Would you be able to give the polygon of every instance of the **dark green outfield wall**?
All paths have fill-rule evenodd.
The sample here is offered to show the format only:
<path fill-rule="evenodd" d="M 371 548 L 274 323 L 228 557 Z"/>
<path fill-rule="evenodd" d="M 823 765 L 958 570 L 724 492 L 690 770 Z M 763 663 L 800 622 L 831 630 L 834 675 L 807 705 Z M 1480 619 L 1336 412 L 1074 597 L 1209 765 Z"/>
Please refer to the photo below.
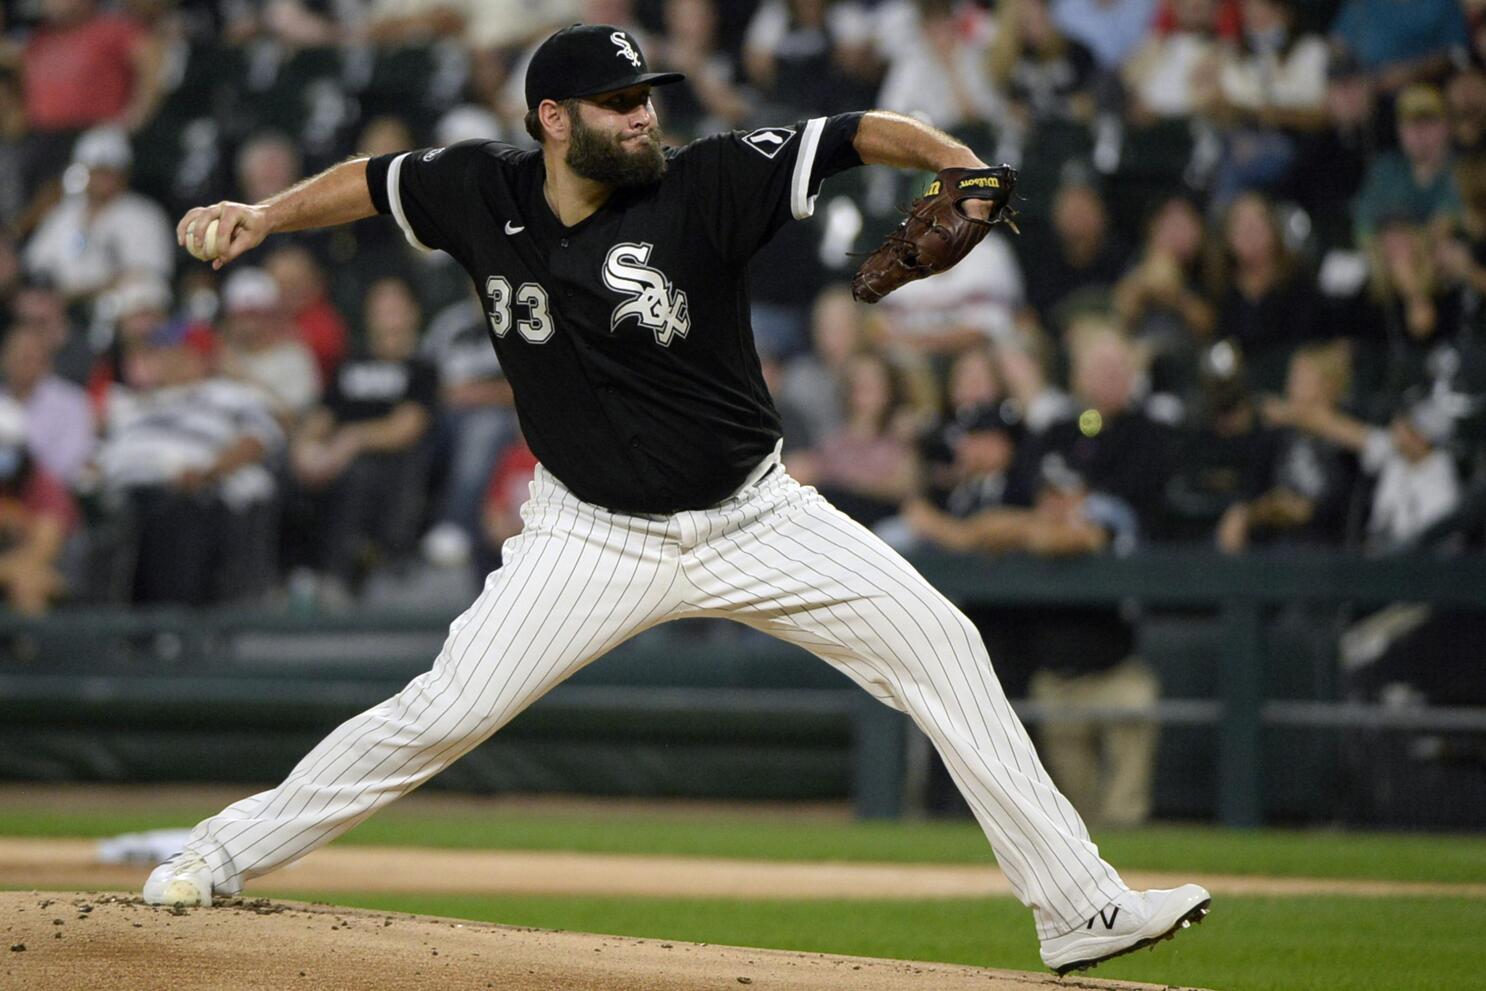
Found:
<path fill-rule="evenodd" d="M 1140 602 L 1141 652 L 1160 672 L 1169 709 L 1158 764 L 1157 811 L 1166 816 L 1221 818 L 1232 823 L 1336 819 L 1350 800 L 1342 753 L 1357 733 L 1261 722 L 1261 702 L 1334 699 L 1335 635 L 1347 611 L 1401 597 L 1486 606 L 1486 561 L 1362 561 L 1330 557 L 1236 560 L 1207 555 L 1167 555 L 1061 562 L 930 557 L 918 562 L 934 583 L 961 604 Z M 431 663 L 451 615 L 340 615 L 63 612 L 40 625 L 0 621 L 0 637 L 25 636 L 37 648 L 34 659 L 0 661 L 0 776 L 10 779 L 258 782 L 276 779 L 339 720 L 390 695 Z M 679 624 L 644 635 L 581 673 L 439 778 L 437 786 L 486 791 L 577 791 L 609 794 L 779 798 L 856 796 L 862 812 L 889 815 L 902 804 L 902 721 L 814 658 L 758 635 L 724 636 L 705 624 Z"/>

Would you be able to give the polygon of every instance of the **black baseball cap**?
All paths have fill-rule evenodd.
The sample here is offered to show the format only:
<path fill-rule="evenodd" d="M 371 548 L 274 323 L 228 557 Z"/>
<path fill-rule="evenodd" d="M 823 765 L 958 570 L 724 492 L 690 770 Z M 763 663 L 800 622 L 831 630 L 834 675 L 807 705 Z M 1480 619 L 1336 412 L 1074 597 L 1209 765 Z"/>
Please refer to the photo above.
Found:
<path fill-rule="evenodd" d="M 683 80 L 685 75 L 675 72 L 650 72 L 636 37 L 621 28 L 610 25 L 573 24 L 556 32 L 540 44 L 530 60 L 525 79 L 525 92 L 528 109 L 534 109 L 545 99 L 560 100 L 609 92 L 640 84 L 662 85 Z"/>

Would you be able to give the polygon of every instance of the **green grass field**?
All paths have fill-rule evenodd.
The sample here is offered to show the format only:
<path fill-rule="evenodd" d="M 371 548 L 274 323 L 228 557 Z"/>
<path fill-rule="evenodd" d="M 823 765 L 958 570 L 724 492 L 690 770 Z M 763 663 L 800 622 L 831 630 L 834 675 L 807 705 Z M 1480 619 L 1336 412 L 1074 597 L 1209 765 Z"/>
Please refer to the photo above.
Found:
<path fill-rule="evenodd" d="M 1219 897 L 1207 922 L 1176 941 L 1099 968 L 1095 976 L 1237 991 L 1428 991 L 1486 985 L 1481 933 L 1486 930 L 1486 897 Z M 1011 899 L 796 902 L 634 898 L 421 896 L 284 891 L 277 893 L 310 900 L 550 928 L 1040 970 L 1029 914 Z M 610 852 L 805 860 L 983 863 L 992 859 L 976 826 L 966 823 L 846 823 L 731 816 L 595 815 L 444 809 L 435 814 L 407 806 L 391 808 L 340 841 L 361 844 Z M 1107 856 L 1120 868 L 1407 881 L 1486 883 L 1486 838 L 1281 830 L 1239 831 L 1193 826 L 1158 826 L 1095 836 Z M 51 813 L 34 807 L 0 810 L 0 836 L 98 836 L 146 828 L 188 825 L 213 809 L 185 806 L 137 811 Z"/>
<path fill-rule="evenodd" d="M 605 817 L 514 812 L 440 811 L 437 815 L 394 805 L 338 841 L 363 845 L 410 845 L 462 849 L 544 850 L 721 857 L 776 860 L 924 863 L 994 863 L 994 859 L 980 829 L 970 821 L 926 822 L 875 822 L 791 821 L 734 816 L 672 818 L 630 815 Z M 1157 825 L 1136 830 L 1104 832 L 1094 836 L 1106 857 L 1121 868 L 1274 876 L 1486 884 L 1486 836 L 1343 832 L 1334 830 L 1234 830 L 1208 826 Z M 183 805 L 146 811 L 68 812 L 0 808 L 0 836 L 98 837 L 153 828 L 188 826 L 218 810 L 213 807 Z"/>

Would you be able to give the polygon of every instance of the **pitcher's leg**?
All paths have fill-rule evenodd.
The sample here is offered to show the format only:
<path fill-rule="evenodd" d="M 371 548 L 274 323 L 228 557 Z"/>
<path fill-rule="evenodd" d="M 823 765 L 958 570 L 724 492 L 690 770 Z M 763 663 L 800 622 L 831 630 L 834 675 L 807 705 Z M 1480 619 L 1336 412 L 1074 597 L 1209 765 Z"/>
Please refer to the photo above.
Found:
<path fill-rule="evenodd" d="M 881 701 L 907 712 L 935 745 L 978 820 L 1019 897 L 1034 910 L 1039 936 L 1046 937 L 1078 927 L 1127 889 L 1117 872 L 1100 858 L 1079 816 L 1050 780 L 997 681 L 983 645 L 972 624 L 909 565 L 876 537 L 832 508 L 815 493 L 786 479 L 775 496 L 778 508 L 743 526 L 723 527 L 688 563 L 687 574 L 708 602 L 731 616 L 806 648 L 841 669 Z"/>
<path fill-rule="evenodd" d="M 528 519 L 528 532 L 507 542 L 508 564 L 491 576 L 482 595 L 455 621 L 432 669 L 385 702 L 345 722 L 312 750 L 277 788 L 247 798 L 195 827 L 186 849 L 207 859 L 217 893 L 237 893 L 244 881 L 291 862 L 356 825 L 380 807 L 410 791 L 473 748 L 556 684 L 628 637 L 665 618 L 672 607 L 676 570 L 673 557 L 662 552 L 661 527 L 640 522 L 630 527 L 590 513 L 585 519 L 549 506 L 550 519 Z"/>

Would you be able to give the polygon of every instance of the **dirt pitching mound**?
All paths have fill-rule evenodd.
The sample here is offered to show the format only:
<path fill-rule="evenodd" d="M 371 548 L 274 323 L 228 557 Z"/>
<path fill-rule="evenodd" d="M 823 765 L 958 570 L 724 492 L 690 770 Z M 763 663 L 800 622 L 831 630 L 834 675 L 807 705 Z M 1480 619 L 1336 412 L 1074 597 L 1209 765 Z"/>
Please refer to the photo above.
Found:
<path fill-rule="evenodd" d="M 45 991 L 124 987 L 133 991 L 278 991 L 282 989 L 412 991 L 495 988 L 528 991 L 721 991 L 740 988 L 815 991 L 850 987 L 855 991 L 1024 991 L 1028 989 L 1152 989 L 1156 986 L 988 970 L 942 964 L 882 960 L 516 928 L 455 920 L 251 899 L 220 899 L 213 909 L 175 910 L 146 906 L 136 898 L 107 894 L 0 892 L 0 987 Z"/>

